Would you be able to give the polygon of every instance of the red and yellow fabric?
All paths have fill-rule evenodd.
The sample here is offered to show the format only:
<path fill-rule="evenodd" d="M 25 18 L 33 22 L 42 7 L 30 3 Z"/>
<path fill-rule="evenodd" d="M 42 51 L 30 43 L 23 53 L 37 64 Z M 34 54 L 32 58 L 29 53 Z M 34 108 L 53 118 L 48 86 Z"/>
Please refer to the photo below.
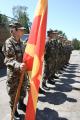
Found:
<path fill-rule="evenodd" d="M 38 3 L 34 18 L 30 33 L 29 39 L 27 43 L 27 44 L 23 58 L 23 60 L 26 64 L 27 69 L 29 74 L 30 80 L 30 88 L 28 100 L 26 112 L 26 120 L 35 120 L 36 112 L 37 103 L 38 95 L 39 88 L 41 76 L 42 74 L 42 67 L 44 52 L 45 46 L 46 34 L 46 30 L 47 16 L 48 0 L 39 0 Z"/>

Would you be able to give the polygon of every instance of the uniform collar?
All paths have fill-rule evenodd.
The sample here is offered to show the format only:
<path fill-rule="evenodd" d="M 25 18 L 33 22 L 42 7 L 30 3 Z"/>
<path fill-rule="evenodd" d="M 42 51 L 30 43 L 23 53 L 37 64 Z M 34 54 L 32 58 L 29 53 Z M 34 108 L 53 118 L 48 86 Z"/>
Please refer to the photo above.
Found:
<path fill-rule="evenodd" d="M 20 39 L 18 42 L 17 42 L 14 36 L 11 36 L 11 38 L 15 44 L 21 43 Z"/>

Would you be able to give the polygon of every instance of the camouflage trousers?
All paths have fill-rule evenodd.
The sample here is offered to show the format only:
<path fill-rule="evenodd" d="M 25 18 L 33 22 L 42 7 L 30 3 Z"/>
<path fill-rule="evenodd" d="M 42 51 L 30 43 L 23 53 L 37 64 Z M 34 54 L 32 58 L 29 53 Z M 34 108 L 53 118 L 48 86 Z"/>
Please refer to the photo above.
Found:
<path fill-rule="evenodd" d="M 52 62 L 48 61 L 49 62 L 44 61 L 44 66 L 42 79 L 44 84 L 45 82 L 46 84 L 46 80 L 48 80 L 52 78 L 55 74 L 55 70 L 54 67 L 55 69 L 55 64 L 54 59 Z"/>
<path fill-rule="evenodd" d="M 13 109 L 14 103 L 15 98 L 17 90 L 19 84 L 20 76 L 20 72 L 19 71 L 15 71 L 15 70 L 11 68 L 7 68 L 7 83 L 6 81 L 7 85 L 7 88 L 8 94 L 10 97 L 10 105 L 11 109 Z M 21 89 L 20 95 L 19 99 L 24 99 L 25 95 L 26 97 L 27 88 L 28 80 L 27 76 L 24 75 L 24 78 L 23 83 Z"/>

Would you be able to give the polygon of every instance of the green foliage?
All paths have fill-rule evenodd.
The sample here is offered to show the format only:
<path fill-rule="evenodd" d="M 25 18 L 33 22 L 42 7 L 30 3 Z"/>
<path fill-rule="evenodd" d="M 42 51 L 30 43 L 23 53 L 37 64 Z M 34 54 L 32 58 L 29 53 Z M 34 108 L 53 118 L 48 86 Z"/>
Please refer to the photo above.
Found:
<path fill-rule="evenodd" d="M 29 22 L 30 24 L 29 19 L 27 12 L 27 7 L 23 6 L 14 6 L 13 9 L 13 14 L 14 18 L 22 24 L 26 29 L 26 33 L 29 33 Z"/>
<path fill-rule="evenodd" d="M 72 44 L 75 50 L 79 50 L 80 48 L 80 41 L 75 38 L 75 39 L 72 40 Z"/>
<path fill-rule="evenodd" d="M 2 14 L 0 14 L 0 24 L 3 25 L 7 26 L 9 22 L 7 16 Z"/>

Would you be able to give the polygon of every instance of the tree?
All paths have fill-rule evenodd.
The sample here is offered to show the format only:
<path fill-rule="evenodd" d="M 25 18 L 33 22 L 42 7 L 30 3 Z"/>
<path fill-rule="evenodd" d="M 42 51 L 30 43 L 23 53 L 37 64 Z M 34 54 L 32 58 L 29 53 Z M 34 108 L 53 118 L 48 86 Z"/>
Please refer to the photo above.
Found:
<path fill-rule="evenodd" d="M 0 14 L 0 24 L 3 25 L 7 26 L 9 23 L 8 19 L 6 15 Z"/>
<path fill-rule="evenodd" d="M 27 7 L 23 6 L 14 6 L 13 9 L 13 14 L 14 18 L 18 21 L 26 28 L 26 32 L 29 33 L 29 22 L 30 24 L 29 19 L 27 12 Z"/>
<path fill-rule="evenodd" d="M 78 38 L 76 38 L 72 40 L 72 44 L 75 50 L 79 50 L 80 48 L 80 41 L 78 40 L 76 39 Z"/>

